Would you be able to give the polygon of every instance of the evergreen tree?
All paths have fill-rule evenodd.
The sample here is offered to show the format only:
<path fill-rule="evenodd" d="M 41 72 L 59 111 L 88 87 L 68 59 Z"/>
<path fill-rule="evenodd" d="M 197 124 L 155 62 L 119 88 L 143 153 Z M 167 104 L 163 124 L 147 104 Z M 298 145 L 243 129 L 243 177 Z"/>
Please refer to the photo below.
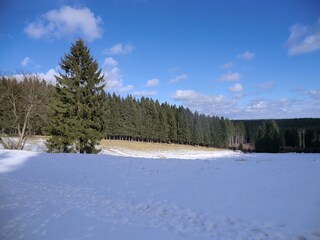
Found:
<path fill-rule="evenodd" d="M 49 121 L 48 132 L 52 137 L 47 141 L 48 148 L 50 152 L 69 152 L 92 153 L 97 153 L 98 151 L 95 147 L 98 142 L 104 137 L 106 125 L 106 97 L 104 89 L 105 86 L 103 76 L 98 68 L 98 64 L 92 57 L 89 50 L 81 39 L 71 46 L 70 52 L 61 59 L 60 66 L 64 73 L 60 73 L 60 76 L 56 76 L 57 82 L 54 93 L 49 105 Z"/>
<path fill-rule="evenodd" d="M 188 108 L 186 108 L 184 112 L 185 112 L 186 120 L 186 125 L 185 129 L 186 127 L 185 136 L 185 144 L 186 144 L 190 145 L 192 140 L 192 128 L 194 119 L 194 115 L 190 109 Z"/>
<path fill-rule="evenodd" d="M 177 139 L 179 144 L 185 144 L 187 141 L 186 136 L 187 138 L 187 120 L 185 112 L 183 107 L 181 106 L 180 105 L 178 109 L 176 109 L 177 129 Z"/>
<path fill-rule="evenodd" d="M 201 126 L 200 119 L 198 112 L 196 111 L 194 115 L 193 129 L 192 134 L 192 141 L 193 145 L 199 145 L 201 144 L 203 139 L 202 138 L 202 130 Z"/>
<path fill-rule="evenodd" d="M 221 147 L 223 146 L 222 133 L 222 126 L 219 118 L 217 117 L 213 117 L 211 120 L 210 126 L 210 130 L 211 146 L 217 147 Z"/>
<path fill-rule="evenodd" d="M 159 138 L 160 142 L 168 142 L 169 138 L 169 127 L 167 113 L 164 104 L 162 104 L 158 110 L 159 116 L 159 125 L 158 129 L 159 133 Z"/>
<path fill-rule="evenodd" d="M 275 153 L 280 151 L 281 143 L 280 138 L 279 129 L 275 121 L 273 120 L 271 121 L 261 123 L 263 124 L 259 127 L 257 137 L 255 144 L 255 147 L 257 152 L 270 152 Z"/>
<path fill-rule="evenodd" d="M 167 119 L 169 128 L 168 136 L 169 138 L 169 142 L 172 143 L 176 143 L 177 141 L 177 123 L 175 107 L 171 106 L 170 106 L 167 104 L 165 104 L 166 111 L 167 115 Z"/>
<path fill-rule="evenodd" d="M 200 116 L 202 128 L 203 138 L 203 145 L 206 146 L 210 146 L 210 130 L 209 121 L 209 117 L 208 117 L 203 114 L 200 115 Z"/>
<path fill-rule="evenodd" d="M 266 123 L 264 122 L 262 122 L 261 126 L 258 128 L 257 135 L 255 142 L 255 150 L 258 152 L 263 152 L 265 151 L 266 141 L 265 137 L 266 135 Z"/>

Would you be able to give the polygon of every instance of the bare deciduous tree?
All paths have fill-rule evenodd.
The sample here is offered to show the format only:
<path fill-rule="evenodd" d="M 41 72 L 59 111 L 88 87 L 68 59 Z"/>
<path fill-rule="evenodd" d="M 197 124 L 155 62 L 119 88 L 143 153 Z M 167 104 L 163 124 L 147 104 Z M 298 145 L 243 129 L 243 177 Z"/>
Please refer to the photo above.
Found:
<path fill-rule="evenodd" d="M 47 108 L 49 93 L 49 88 L 45 81 L 41 81 L 37 75 L 23 75 L 20 80 L 15 77 L 2 77 L 0 81 L 0 91 L 1 95 L 0 100 L 0 109 L 1 113 L 0 118 L 0 126 L 2 130 L 2 138 L 0 135 L 0 142 L 4 148 L 17 149 L 23 149 L 28 136 L 40 128 L 42 124 L 46 122 Z M 18 136 L 17 140 L 13 140 L 10 136 Z"/>

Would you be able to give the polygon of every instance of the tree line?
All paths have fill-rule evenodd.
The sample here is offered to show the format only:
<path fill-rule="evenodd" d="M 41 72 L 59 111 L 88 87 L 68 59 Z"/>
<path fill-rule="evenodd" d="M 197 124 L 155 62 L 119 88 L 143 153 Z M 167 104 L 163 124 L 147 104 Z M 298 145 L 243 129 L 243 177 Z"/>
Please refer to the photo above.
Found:
<path fill-rule="evenodd" d="M 58 151 L 75 151 L 69 147 L 69 143 L 77 134 L 83 137 L 99 136 L 100 138 L 151 142 L 183 144 L 222 148 L 245 143 L 245 131 L 244 124 L 221 117 L 200 114 L 182 106 L 170 105 L 166 103 L 160 104 L 158 100 L 143 97 L 138 99 L 131 96 L 123 97 L 110 93 L 100 96 L 99 106 L 96 102 L 88 107 L 82 106 L 88 103 L 90 97 L 83 97 L 80 93 L 78 101 L 76 91 L 65 92 L 67 88 L 55 87 L 46 83 L 38 77 L 25 75 L 20 79 L 13 77 L 1 77 L 0 82 L 1 101 L 0 108 L 0 127 L 2 136 L 20 136 L 19 145 L 10 147 L 21 150 L 28 135 L 40 134 L 53 136 L 54 141 L 49 144 L 60 146 Z M 93 125 L 98 123 L 99 124 L 93 132 Z M 85 126 L 86 122 L 90 122 L 91 126 Z M 88 115 L 92 118 L 87 121 Z M 68 146 L 69 150 L 62 148 Z M 90 115 L 89 111 L 95 113 Z"/>
<path fill-rule="evenodd" d="M 200 114 L 182 106 L 178 106 L 143 97 L 139 99 L 130 96 L 122 97 L 113 93 L 106 93 L 103 77 L 97 63 L 90 55 L 90 51 L 81 39 L 71 46 L 70 51 L 61 58 L 60 66 L 63 71 L 56 78 L 57 84 L 53 86 L 48 84 L 37 76 L 26 75 L 19 78 L 15 77 L 2 76 L 0 80 L 0 143 L 6 148 L 22 149 L 26 141 L 28 135 L 37 134 L 49 135 L 50 139 L 46 142 L 49 152 L 65 152 L 96 153 L 100 151 L 95 147 L 102 138 L 136 141 L 185 144 L 199 146 L 240 149 L 241 150 L 264 152 L 301 151 L 320 152 L 320 119 L 292 119 L 270 120 L 232 120 L 222 117 Z M 18 142 L 10 141 L 10 136 L 18 136 Z"/>
<path fill-rule="evenodd" d="M 137 99 L 131 96 L 123 97 L 112 94 L 107 94 L 107 101 L 106 101 L 108 113 L 107 121 L 106 138 L 111 139 L 129 140 L 140 141 L 183 144 L 194 145 L 198 145 L 210 147 L 227 147 L 232 144 L 236 144 L 244 143 L 245 137 L 245 129 L 243 123 L 234 122 L 228 119 L 221 117 L 204 115 L 197 112 L 193 112 L 188 108 L 182 106 L 170 105 L 166 102 L 161 104 L 156 100 L 149 98 L 142 97 L 141 99 Z"/>
<path fill-rule="evenodd" d="M 113 93 L 107 93 L 104 97 L 103 105 L 99 109 L 104 109 L 104 123 L 94 134 L 99 133 L 101 138 L 123 140 L 197 145 L 210 147 L 229 148 L 262 152 L 298 151 L 315 152 L 320 152 L 320 119 L 300 119 L 256 120 L 231 120 L 222 117 L 200 114 L 182 106 L 171 105 L 167 103 L 161 103 L 157 100 L 143 97 L 139 99 L 130 96 L 122 97 Z M 0 81 L 1 102 L 0 107 L 0 125 L 2 136 L 19 136 L 19 142 L 5 142 L 0 138 L 3 144 L 11 145 L 11 148 L 22 149 L 28 135 L 38 134 L 49 135 L 50 123 L 49 119 L 58 112 L 50 112 L 49 101 L 57 92 L 56 88 L 37 77 L 37 76 L 25 76 L 20 80 L 10 77 L 2 77 Z M 73 124 L 80 132 L 90 128 L 75 125 L 81 123 L 75 118 Z M 61 115 L 59 121 L 60 126 L 65 117 Z M 88 136 L 88 132 L 82 132 L 82 136 Z M 78 115 L 76 109 L 74 116 Z M 67 110 L 68 115 L 72 114 Z M 68 151 L 62 149 L 58 151 Z"/>
<path fill-rule="evenodd" d="M 320 152 L 320 118 L 300 118 L 298 119 L 287 119 L 263 120 L 241 120 L 237 121 L 244 124 L 246 131 L 246 142 L 254 145 L 256 151 L 265 152 Z M 269 140 L 273 138 L 273 141 Z"/>

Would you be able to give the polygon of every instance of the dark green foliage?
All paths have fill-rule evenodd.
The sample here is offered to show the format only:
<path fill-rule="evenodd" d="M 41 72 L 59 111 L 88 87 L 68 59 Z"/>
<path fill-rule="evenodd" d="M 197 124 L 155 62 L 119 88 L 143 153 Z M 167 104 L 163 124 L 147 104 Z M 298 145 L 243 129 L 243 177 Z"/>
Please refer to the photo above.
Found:
<path fill-rule="evenodd" d="M 166 103 L 160 104 L 158 101 L 148 98 L 135 99 L 130 96 L 123 98 L 114 94 L 112 95 L 108 94 L 107 109 L 110 109 L 107 126 L 107 138 L 115 139 L 186 144 L 194 145 L 240 149 L 245 151 L 252 150 L 255 144 L 257 148 L 256 151 L 263 152 L 269 152 L 290 151 L 295 149 L 287 148 L 291 146 L 294 148 L 304 149 L 308 151 L 320 151 L 320 123 L 319 119 L 295 119 L 268 121 L 264 120 L 230 120 L 222 117 L 208 116 L 191 111 L 187 108 L 180 106 L 170 105 Z M 277 126 L 279 121 L 281 127 Z"/>
<path fill-rule="evenodd" d="M 168 131 L 168 135 L 169 143 L 173 143 L 177 142 L 177 117 L 175 113 L 176 111 L 173 109 L 176 107 L 171 107 L 166 103 L 165 103 L 162 108 L 166 113 L 167 115 L 167 122 L 169 130 Z"/>
<path fill-rule="evenodd" d="M 204 130 L 201 125 L 200 118 L 200 117 L 198 113 L 199 112 L 195 112 L 194 116 L 192 132 L 193 137 L 192 142 L 193 145 L 199 145 L 204 141 L 203 134 L 203 130 Z"/>
<path fill-rule="evenodd" d="M 238 140 L 237 144 L 245 143 L 243 124 L 234 125 L 233 121 L 217 117 L 212 117 L 202 114 L 194 113 L 187 108 L 181 106 L 177 107 L 175 105 L 171 106 L 166 103 L 161 104 L 153 99 L 142 97 L 139 101 L 131 96 L 123 98 L 114 94 L 107 94 L 107 108 L 109 111 L 107 122 L 106 138 L 111 139 L 129 140 L 153 142 L 172 143 L 217 147 L 229 147 L 228 143 L 231 136 L 229 132 Z M 231 127 L 238 130 L 229 131 L 228 128 Z"/>
<path fill-rule="evenodd" d="M 95 146 L 105 135 L 106 122 L 107 118 L 106 103 L 106 96 L 104 90 L 104 83 L 103 76 L 98 68 L 97 62 L 90 56 L 90 52 L 81 39 L 71 46 L 70 52 L 61 59 L 60 66 L 63 71 L 60 76 L 56 76 L 57 83 L 49 105 L 49 117 L 48 132 L 52 137 L 48 140 L 47 145 L 50 152 L 69 152 L 92 153 L 97 153 Z"/>
<path fill-rule="evenodd" d="M 187 140 L 187 117 L 185 113 L 184 109 L 181 105 L 178 109 L 175 109 L 177 124 L 177 137 L 178 143 L 183 144 L 185 144 Z M 191 131 L 193 130 L 192 128 Z"/>
<path fill-rule="evenodd" d="M 280 151 L 281 144 L 279 130 L 277 125 L 275 121 L 271 120 L 273 121 L 262 122 L 262 125 L 259 127 L 256 140 L 255 143 L 255 148 L 257 152 L 267 152 L 276 153 Z"/>
<path fill-rule="evenodd" d="M 195 112 L 181 106 L 170 105 L 166 103 L 162 104 L 149 98 L 134 99 L 131 95 L 125 98 L 112 94 L 105 94 L 103 78 L 97 64 L 90 55 L 89 50 L 80 39 L 71 48 L 70 53 L 65 55 L 61 60 L 60 66 L 63 71 L 57 79 L 56 87 L 51 89 L 45 82 L 26 80 L 19 82 L 15 79 L 9 80 L 3 77 L 0 82 L 0 127 L 1 133 L 18 135 L 24 125 L 23 120 L 29 108 L 26 104 L 30 99 L 36 101 L 31 106 L 36 106 L 28 117 L 28 122 L 24 128 L 26 132 L 42 133 L 43 126 L 47 126 L 47 132 L 51 137 L 47 144 L 50 152 L 69 152 L 92 153 L 98 152 L 95 147 L 102 138 L 153 142 L 174 143 L 238 149 L 250 152 L 255 144 L 257 152 L 297 151 L 306 152 L 320 152 L 320 119 L 284 119 L 271 121 L 261 120 L 231 120 L 221 117 L 209 116 Z M 15 116 L 12 110 L 12 99 L 16 102 L 19 115 Z M 49 111 L 47 111 L 48 95 L 51 95 Z"/>
<path fill-rule="evenodd" d="M 299 152 L 320 152 L 320 118 L 302 118 L 300 119 L 278 119 L 273 121 L 278 125 L 280 138 L 280 151 L 290 152 L 294 151 Z M 265 120 L 239 120 L 233 122 L 243 123 L 245 127 L 246 134 L 246 142 L 252 144 L 256 143 L 256 139 L 260 138 L 258 135 L 259 131 L 258 130 L 262 124 Z M 258 145 L 262 143 L 258 141 Z"/>
<path fill-rule="evenodd" d="M 161 105 L 157 103 L 157 109 L 159 116 L 158 129 L 159 137 L 159 141 L 162 142 L 168 142 L 169 140 L 169 124 L 168 120 L 167 111 L 165 111 L 164 106 L 165 105 L 159 106 Z"/>

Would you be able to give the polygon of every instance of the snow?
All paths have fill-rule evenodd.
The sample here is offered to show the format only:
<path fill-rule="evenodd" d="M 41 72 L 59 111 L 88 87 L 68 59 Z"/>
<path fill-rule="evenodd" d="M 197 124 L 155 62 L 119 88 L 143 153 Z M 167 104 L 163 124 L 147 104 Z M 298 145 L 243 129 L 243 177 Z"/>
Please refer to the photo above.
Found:
<path fill-rule="evenodd" d="M 320 240 L 320 154 L 245 154 L 234 152 L 210 153 L 211 158 L 194 161 L 178 159 L 152 158 L 138 158 L 137 153 L 128 153 L 129 157 L 108 155 L 52 154 L 37 152 L 0 150 L 0 239 L 53 239 L 137 239 L 141 240 L 176 239 L 217 239 L 226 240 L 231 239 L 316 240 Z M 177 158 L 185 155 L 170 151 L 167 155 Z M 146 153 L 143 157 L 148 157 L 150 153 Z M 151 156 L 158 155 L 152 152 Z"/>
<path fill-rule="evenodd" d="M 103 147 L 101 153 L 114 156 L 130 157 L 139 158 L 144 158 L 167 159 L 186 159 L 193 160 L 202 159 L 206 159 L 210 160 L 211 159 L 237 155 L 242 154 L 239 152 L 228 150 L 210 151 L 200 150 L 180 149 L 172 151 L 173 150 L 134 150 L 129 148 L 121 147 L 113 147 L 115 146 L 109 147 Z M 40 137 L 36 138 L 28 139 L 25 145 L 24 149 L 28 151 L 35 152 L 46 152 L 47 150 L 46 143 L 45 145 L 46 140 Z M 11 137 L 10 140 L 13 141 L 18 141 L 18 139 Z M 3 149 L 2 145 L 0 143 L 0 149 Z M 101 148 L 99 145 L 97 149 Z"/>
<path fill-rule="evenodd" d="M 112 147 L 114 148 L 107 148 L 103 149 L 102 154 L 106 154 L 116 156 L 128 157 L 141 158 L 151 158 L 158 159 L 156 158 L 165 159 L 187 159 L 191 160 L 204 159 L 212 160 L 212 159 L 224 157 L 229 156 L 241 155 L 241 152 L 239 152 L 228 150 L 211 151 L 197 150 L 187 150 L 189 149 L 179 150 L 150 150 L 146 151 L 132 150 L 131 149 Z"/>

